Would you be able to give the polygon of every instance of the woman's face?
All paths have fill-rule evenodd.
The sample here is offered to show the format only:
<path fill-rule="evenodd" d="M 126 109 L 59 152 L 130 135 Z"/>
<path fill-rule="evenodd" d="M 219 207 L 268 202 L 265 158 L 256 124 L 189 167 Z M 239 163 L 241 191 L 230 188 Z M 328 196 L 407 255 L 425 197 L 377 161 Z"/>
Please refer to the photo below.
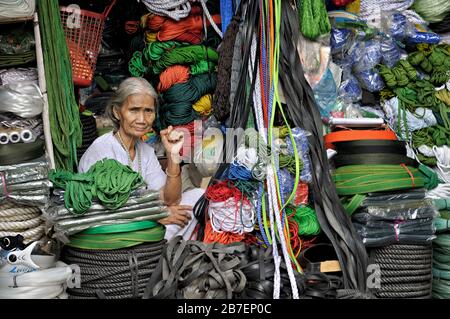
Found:
<path fill-rule="evenodd" d="M 133 94 L 128 97 L 123 104 L 122 107 L 114 109 L 114 114 L 120 121 L 120 131 L 130 137 L 138 138 L 147 133 L 152 126 L 155 119 L 155 99 L 151 96 L 147 94 Z"/>

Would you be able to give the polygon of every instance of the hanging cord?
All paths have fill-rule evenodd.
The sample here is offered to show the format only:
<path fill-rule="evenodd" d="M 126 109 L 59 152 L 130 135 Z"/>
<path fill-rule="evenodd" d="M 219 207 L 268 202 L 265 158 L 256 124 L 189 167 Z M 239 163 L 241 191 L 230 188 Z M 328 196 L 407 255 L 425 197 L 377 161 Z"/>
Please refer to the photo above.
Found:
<path fill-rule="evenodd" d="M 82 134 L 77 102 L 75 98 L 72 77 L 72 68 L 70 63 L 69 54 L 61 22 L 58 3 L 50 0 L 44 0 L 39 2 L 38 10 L 45 66 L 45 76 L 47 84 L 47 91 L 49 108 L 51 132 L 53 144 L 55 148 L 55 159 L 57 168 L 72 171 L 76 170 L 77 162 L 77 148 L 82 144 Z"/>
<path fill-rule="evenodd" d="M 146 285 L 161 257 L 166 240 L 153 243 L 139 245 L 132 248 L 109 250 L 88 250 L 65 247 L 62 256 L 62 260 L 68 263 L 76 264 L 80 267 L 81 273 L 81 287 L 68 289 L 69 299 L 113 299 L 136 298 L 142 297 Z"/>
<path fill-rule="evenodd" d="M 203 9 L 203 11 L 207 18 L 209 22 L 212 26 L 215 31 L 220 37 L 221 38 L 223 38 L 223 35 L 221 31 L 217 25 L 213 18 L 209 12 L 208 7 L 207 9 L 206 2 L 208 0 L 193 0 L 200 2 Z"/>
<path fill-rule="evenodd" d="M 217 69 L 218 69 L 217 78 L 217 85 L 213 97 L 213 112 L 218 121 L 224 121 L 229 116 L 230 108 L 230 92 L 231 70 L 234 47 L 239 26 L 238 17 L 234 16 L 229 25 L 226 31 L 222 42 L 218 50 L 219 54 Z"/>
<path fill-rule="evenodd" d="M 286 109 L 288 117 L 296 127 L 301 127 L 312 134 L 309 138 L 311 162 L 314 163 L 312 170 L 313 179 L 311 185 L 312 202 L 322 229 L 331 242 L 337 254 L 343 272 L 344 288 L 357 289 L 366 292 L 366 273 L 368 260 L 366 251 L 361 241 L 355 240 L 359 237 L 340 203 L 329 173 L 328 162 L 322 143 L 322 122 L 314 98 L 313 93 L 306 81 L 300 59 L 297 53 L 297 48 L 299 33 L 298 19 L 296 13 L 287 2 L 282 2 L 283 19 L 281 25 L 281 33 L 280 82 L 286 101 Z"/>

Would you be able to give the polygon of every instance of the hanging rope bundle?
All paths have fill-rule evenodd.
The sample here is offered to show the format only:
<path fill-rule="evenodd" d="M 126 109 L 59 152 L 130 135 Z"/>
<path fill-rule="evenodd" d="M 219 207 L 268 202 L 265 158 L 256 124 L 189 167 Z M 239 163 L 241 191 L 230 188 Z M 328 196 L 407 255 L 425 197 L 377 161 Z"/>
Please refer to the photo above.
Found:
<path fill-rule="evenodd" d="M 446 226 L 447 231 L 443 234 L 439 234 L 433 242 L 433 277 L 432 288 L 433 298 L 440 299 L 445 299 L 449 298 L 450 294 L 450 269 L 449 265 L 450 255 L 450 234 L 448 234 L 448 219 L 445 219 L 447 225 Z"/>
<path fill-rule="evenodd" d="M 310 39 L 315 39 L 321 35 L 327 34 L 331 31 L 331 26 L 328 17 L 325 4 L 323 0 L 302 0 L 299 6 L 298 11 L 300 22 L 300 26 L 302 34 L 306 37 Z"/>
<path fill-rule="evenodd" d="M 77 104 L 74 93 L 74 88 L 72 78 L 72 68 L 70 63 L 69 54 L 61 22 L 58 3 L 50 0 L 44 0 L 39 2 L 38 9 L 44 59 L 50 121 L 52 139 L 55 150 L 55 159 L 57 168 L 72 171 L 76 170 L 77 162 L 77 147 L 81 146 L 82 141 L 81 126 Z"/>
<path fill-rule="evenodd" d="M 182 65 L 173 65 L 160 73 L 159 78 L 159 83 L 157 89 L 159 93 L 163 93 L 175 84 L 180 83 L 186 83 L 189 79 L 189 67 Z"/>
<path fill-rule="evenodd" d="M 171 41 L 171 40 L 190 43 L 191 44 L 198 44 L 202 42 L 204 37 L 203 28 L 204 30 L 204 22 L 201 8 L 197 7 L 193 7 L 189 16 L 178 21 L 155 15 L 152 16 L 147 19 L 147 25 L 150 30 L 151 31 L 156 33 L 156 37 L 158 41 Z M 221 23 L 221 19 L 220 15 L 213 15 L 212 18 L 215 23 L 219 24 Z M 205 25 L 209 25 L 208 20 Z M 195 11 L 194 8 L 198 8 Z"/>
<path fill-rule="evenodd" d="M 205 94 L 196 102 L 192 106 L 194 110 L 202 116 L 208 116 L 211 114 L 212 110 L 212 95 L 210 94 Z"/>
<path fill-rule="evenodd" d="M 108 159 L 104 159 L 97 162 L 85 173 L 77 173 L 77 174 L 62 170 L 50 172 L 49 177 L 56 187 L 65 189 L 64 198 L 65 207 L 76 214 L 83 214 L 90 208 L 94 199 L 98 199 L 102 205 L 109 209 L 117 209 L 127 202 L 130 195 L 131 191 L 141 186 L 145 183 L 142 177 L 139 173 L 133 171 L 130 167 L 123 165 L 116 160 Z"/>
<path fill-rule="evenodd" d="M 217 52 L 213 49 L 202 45 L 194 45 L 190 46 L 178 47 L 166 52 L 162 55 L 160 59 L 155 62 L 152 68 L 154 74 L 158 74 L 168 67 L 175 64 L 196 64 L 202 61 L 212 62 L 216 64 L 218 60 L 218 56 Z"/>
<path fill-rule="evenodd" d="M 136 298 L 142 297 L 145 287 L 161 257 L 164 248 L 165 240 L 153 243 L 139 245 L 132 248 L 109 250 L 88 250 L 64 247 L 62 258 L 65 262 L 79 265 L 81 272 L 81 288 L 72 288 L 67 290 L 70 299 L 113 299 Z"/>
<path fill-rule="evenodd" d="M 191 3 L 187 0 L 178 0 L 174 1 L 168 0 L 143 0 L 143 2 L 147 8 L 150 12 L 155 13 L 159 15 L 167 16 L 177 21 L 188 16 L 191 10 Z"/>
<path fill-rule="evenodd" d="M 220 121 L 225 120 L 229 115 L 230 107 L 230 91 L 231 71 L 232 61 L 237 32 L 239 27 L 238 18 L 235 16 L 231 21 L 225 33 L 223 40 L 219 49 L 218 70 L 217 76 L 218 80 L 217 86 L 213 96 L 213 108 L 215 117 Z"/>
<path fill-rule="evenodd" d="M 190 79 L 185 83 L 179 83 L 174 85 L 163 94 L 163 102 L 160 107 L 159 118 L 162 129 L 170 125 L 183 125 L 191 122 L 196 119 L 196 114 L 193 105 L 204 95 L 212 92 L 215 88 L 217 80 L 216 73 L 210 74 L 202 74 L 190 77 Z"/>

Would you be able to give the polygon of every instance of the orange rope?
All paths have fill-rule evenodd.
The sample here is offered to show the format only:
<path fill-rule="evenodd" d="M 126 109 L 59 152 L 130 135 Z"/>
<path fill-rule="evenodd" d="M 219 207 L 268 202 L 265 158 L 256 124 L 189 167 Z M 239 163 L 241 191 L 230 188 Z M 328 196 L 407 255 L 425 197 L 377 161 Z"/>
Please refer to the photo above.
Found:
<path fill-rule="evenodd" d="M 200 15 L 194 15 L 192 14 L 187 17 L 176 21 L 169 18 L 154 15 L 147 18 L 147 27 L 154 32 L 157 32 L 157 39 L 160 41 L 170 41 L 170 40 L 182 42 L 187 42 L 193 44 L 198 44 L 202 42 L 203 38 L 203 17 Z M 212 18 L 216 24 L 221 24 L 221 19 L 220 15 L 213 15 Z M 210 21 L 205 21 L 208 26 Z"/>
<path fill-rule="evenodd" d="M 173 65 L 164 70 L 160 75 L 159 80 L 160 80 L 157 89 L 160 94 L 166 91 L 175 84 L 180 83 L 186 83 L 189 79 L 189 67 L 182 65 Z"/>
<path fill-rule="evenodd" d="M 212 228 L 212 224 L 208 221 L 205 226 L 204 237 L 203 243 L 216 243 L 227 244 L 244 241 L 245 235 L 246 234 L 238 234 L 227 232 L 215 232 Z"/>

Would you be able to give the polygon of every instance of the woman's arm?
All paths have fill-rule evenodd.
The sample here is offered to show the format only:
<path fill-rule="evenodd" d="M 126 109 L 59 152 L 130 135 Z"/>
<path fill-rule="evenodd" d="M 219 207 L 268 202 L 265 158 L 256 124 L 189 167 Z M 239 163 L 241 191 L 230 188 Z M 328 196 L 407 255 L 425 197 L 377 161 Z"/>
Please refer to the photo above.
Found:
<path fill-rule="evenodd" d="M 167 158 L 167 163 L 166 174 L 167 176 L 166 183 L 163 189 L 163 200 L 168 206 L 172 205 L 176 205 L 180 203 L 181 197 L 182 184 L 181 179 L 181 168 L 177 159 L 173 159 L 170 155 Z"/>
<path fill-rule="evenodd" d="M 182 182 L 181 181 L 181 169 L 180 164 L 181 160 L 179 154 L 184 142 L 184 135 L 174 131 L 173 127 L 169 126 L 168 128 L 160 132 L 162 142 L 166 151 L 167 157 L 167 163 L 166 174 L 167 176 L 166 183 L 163 189 L 162 196 L 164 201 L 168 206 L 173 205 L 177 205 L 181 199 Z"/>

